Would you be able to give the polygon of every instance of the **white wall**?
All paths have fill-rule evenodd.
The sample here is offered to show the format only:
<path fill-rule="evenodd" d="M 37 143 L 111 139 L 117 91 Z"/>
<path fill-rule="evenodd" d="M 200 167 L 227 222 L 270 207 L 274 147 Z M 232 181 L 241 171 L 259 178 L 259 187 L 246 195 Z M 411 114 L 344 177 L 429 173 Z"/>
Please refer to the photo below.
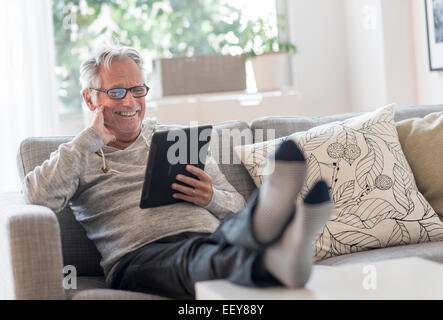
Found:
<path fill-rule="evenodd" d="M 415 57 L 416 65 L 415 63 L 417 82 L 417 96 L 418 104 L 443 104 L 443 71 L 430 71 L 429 65 L 427 33 L 426 28 L 426 21 L 424 1 L 409 0 L 412 8 L 413 24 L 413 36 L 415 44 Z"/>
<path fill-rule="evenodd" d="M 295 88 L 302 93 L 305 107 L 310 110 L 322 109 L 324 114 L 372 109 L 391 102 L 396 102 L 398 106 L 414 105 L 418 103 L 414 47 L 411 1 L 401 0 L 317 0 L 313 1 L 297 0 L 287 0 L 286 5 L 290 23 L 289 27 L 290 39 L 296 44 L 298 51 L 293 60 L 293 71 Z M 422 3 L 422 0 L 410 0 Z"/>
<path fill-rule="evenodd" d="M 357 111 L 369 109 L 385 104 L 387 99 L 385 72 L 385 66 L 383 40 L 383 34 L 381 14 L 380 0 L 345 0 L 347 46 L 349 67 L 348 68 L 349 78 L 349 84 L 351 109 Z"/>
<path fill-rule="evenodd" d="M 344 0 L 318 0 L 314 1 L 298 0 L 288 0 L 286 6 L 289 16 L 288 35 L 297 48 L 297 52 L 292 61 L 294 87 L 301 92 L 305 108 L 317 114 L 329 114 L 349 111 L 348 67 L 347 62 L 346 41 L 344 11 Z"/>
<path fill-rule="evenodd" d="M 414 105 L 418 103 L 416 68 L 416 62 L 414 50 L 414 40 L 413 36 L 414 28 L 412 21 L 412 9 L 410 1 L 400 0 L 381 0 L 382 16 L 384 40 L 385 68 L 386 72 L 387 102 L 396 102 L 399 106 Z M 423 3 L 423 0 L 413 0 L 413 2 L 417 2 Z"/>

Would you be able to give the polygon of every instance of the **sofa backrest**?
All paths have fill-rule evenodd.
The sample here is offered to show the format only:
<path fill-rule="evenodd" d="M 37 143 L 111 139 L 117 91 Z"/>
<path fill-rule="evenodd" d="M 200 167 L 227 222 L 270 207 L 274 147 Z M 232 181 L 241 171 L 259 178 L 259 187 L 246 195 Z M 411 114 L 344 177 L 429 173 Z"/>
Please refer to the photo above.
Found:
<path fill-rule="evenodd" d="M 85 230 L 75 219 L 71 209 L 68 205 L 64 210 L 57 214 L 61 236 L 64 265 L 75 265 L 78 276 L 93 276 L 102 275 L 103 271 L 100 266 L 100 262 L 101 256 L 92 241 L 87 238 Z M 246 170 L 240 163 L 232 165 L 222 163 L 221 159 L 223 154 L 228 154 L 230 158 L 235 156 L 232 150 L 233 146 L 245 142 L 252 141 L 252 135 L 247 123 L 243 121 L 228 121 L 214 126 L 213 134 L 213 139 L 211 145 L 212 154 L 216 156 L 220 169 L 229 181 L 246 199 L 255 188 L 255 185 Z M 70 141 L 73 137 L 70 136 L 66 137 L 36 137 L 25 139 L 21 144 L 17 156 L 17 164 L 20 177 L 22 181 L 26 175 L 36 167 L 40 165 L 47 159 L 49 159 L 51 153 L 57 150 L 59 145 Z M 222 136 L 222 130 L 231 132 L 232 143 L 226 143 L 227 134 Z M 176 126 L 159 126 L 159 130 L 178 127 Z M 246 139 L 235 139 L 240 134 L 247 135 Z M 214 135 L 221 138 L 214 140 Z"/>
<path fill-rule="evenodd" d="M 306 131 L 313 127 L 336 121 L 341 121 L 358 115 L 365 112 L 355 112 L 319 117 L 304 117 L 300 116 L 290 117 L 266 117 L 257 119 L 252 122 L 250 126 L 254 137 L 254 142 L 259 142 L 269 140 L 268 136 L 275 134 L 275 138 L 286 136 L 295 132 Z M 399 121 L 410 118 L 417 117 L 423 117 L 429 113 L 441 111 L 443 110 L 443 105 L 431 105 L 429 106 L 422 106 L 400 107 L 396 109 L 395 121 Z M 273 129 L 275 133 L 270 133 L 267 129 Z M 261 130 L 263 134 L 257 134 L 257 130 Z"/>

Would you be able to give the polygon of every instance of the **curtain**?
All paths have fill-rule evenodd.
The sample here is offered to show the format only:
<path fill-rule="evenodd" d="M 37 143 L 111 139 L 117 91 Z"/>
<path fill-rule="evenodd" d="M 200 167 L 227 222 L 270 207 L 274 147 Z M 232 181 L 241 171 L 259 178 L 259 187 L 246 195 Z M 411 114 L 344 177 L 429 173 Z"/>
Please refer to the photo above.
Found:
<path fill-rule="evenodd" d="M 57 125 L 55 65 L 55 57 L 51 5 L 51 0 L 0 0 L 1 9 L 0 14 L 0 149 L 0 191 L 20 191 L 20 185 L 16 163 L 16 157 L 21 141 L 27 137 L 56 135 Z"/>

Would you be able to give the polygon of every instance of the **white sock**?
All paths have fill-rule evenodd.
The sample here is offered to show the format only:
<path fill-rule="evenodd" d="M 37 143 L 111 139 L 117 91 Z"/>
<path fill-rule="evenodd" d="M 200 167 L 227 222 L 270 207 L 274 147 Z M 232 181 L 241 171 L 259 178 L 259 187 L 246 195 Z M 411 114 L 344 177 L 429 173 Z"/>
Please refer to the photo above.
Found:
<path fill-rule="evenodd" d="M 295 218 L 287 228 L 284 233 L 280 241 L 266 249 L 264 259 L 265 266 L 269 272 L 287 287 L 300 287 L 304 286 L 310 277 L 313 260 L 312 253 L 312 245 L 316 236 L 324 225 L 332 213 L 333 205 L 329 199 L 328 188 L 324 182 L 319 182 L 308 194 L 303 205 L 297 213 Z M 306 202 L 309 196 L 314 196 L 314 202 Z"/>
<path fill-rule="evenodd" d="M 292 140 L 287 140 L 280 146 L 275 155 L 274 164 L 274 171 L 265 180 L 259 191 L 258 202 L 253 217 L 253 230 L 255 235 L 260 242 L 266 243 L 276 238 L 281 233 L 282 229 L 294 212 L 296 198 L 302 187 L 306 173 L 306 162 L 300 150 Z"/>

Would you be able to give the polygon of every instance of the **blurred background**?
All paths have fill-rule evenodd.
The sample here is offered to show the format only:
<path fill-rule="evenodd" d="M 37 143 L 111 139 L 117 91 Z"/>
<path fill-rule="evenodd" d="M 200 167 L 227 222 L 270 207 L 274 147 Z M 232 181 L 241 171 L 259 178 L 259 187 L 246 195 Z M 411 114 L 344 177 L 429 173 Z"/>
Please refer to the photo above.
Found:
<path fill-rule="evenodd" d="M 443 22 L 441 0 L 127 0 L 0 0 L 0 32 L 2 40 L 0 46 L 0 97 L 1 168 L 0 192 L 20 189 L 16 168 L 16 156 L 21 140 L 31 136 L 75 135 L 89 124 L 90 116 L 83 105 L 80 93 L 79 70 L 81 62 L 103 44 L 126 45 L 137 48 L 145 59 L 146 84 L 152 88 L 147 97 L 147 116 L 156 117 L 160 122 L 186 124 L 192 121 L 216 123 L 229 120 L 244 120 L 248 122 L 263 116 L 317 116 L 338 113 L 369 110 L 394 101 L 399 106 L 439 104 L 443 101 L 443 77 L 439 65 L 431 66 L 430 57 L 433 51 L 443 40 L 439 31 Z M 434 37 L 428 40 L 429 30 Z"/>

